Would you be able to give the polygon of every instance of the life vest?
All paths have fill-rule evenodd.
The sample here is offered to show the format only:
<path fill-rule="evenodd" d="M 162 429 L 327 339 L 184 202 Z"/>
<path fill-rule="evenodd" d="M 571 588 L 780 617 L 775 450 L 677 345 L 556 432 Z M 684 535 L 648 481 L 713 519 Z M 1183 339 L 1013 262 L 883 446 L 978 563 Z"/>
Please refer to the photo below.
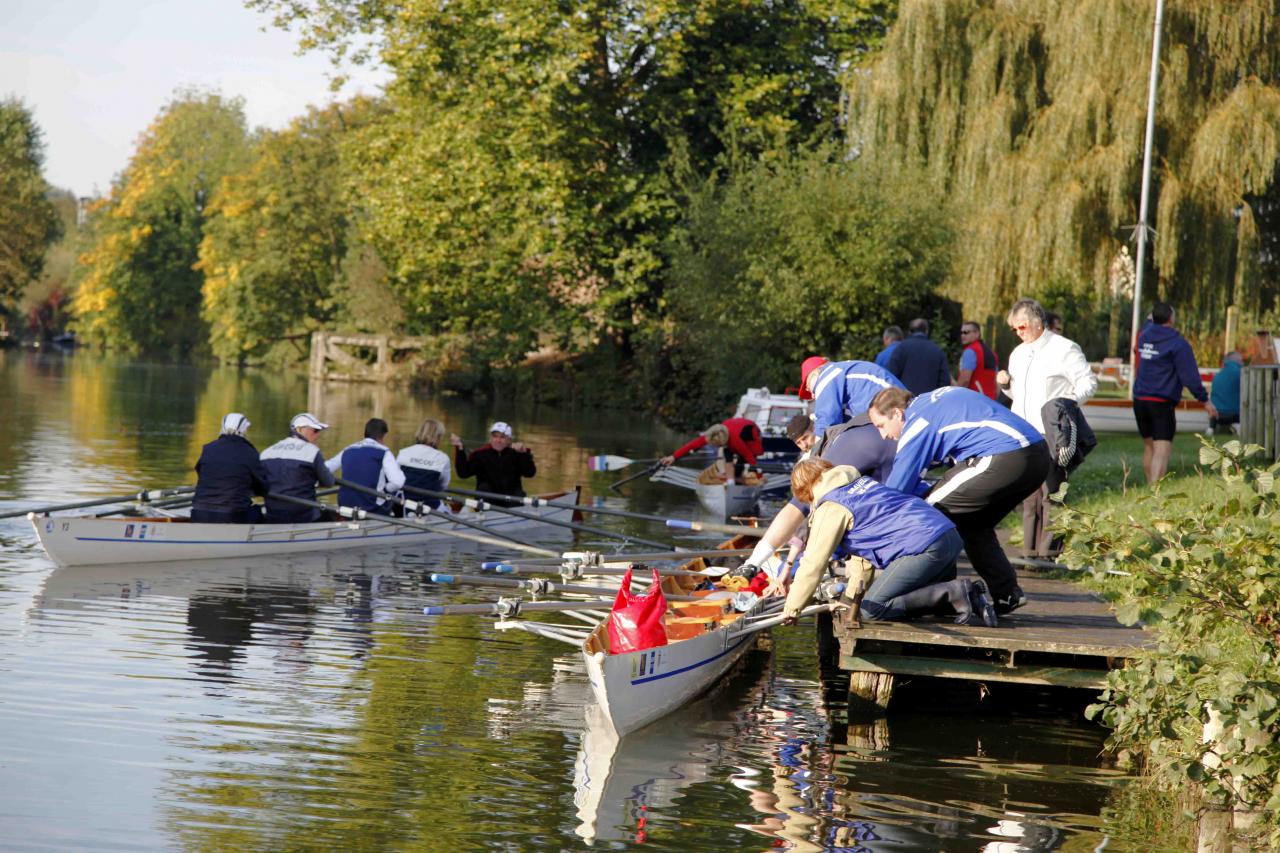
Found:
<path fill-rule="evenodd" d="M 966 346 L 965 350 L 973 352 L 976 358 L 976 366 L 967 385 L 969 389 L 977 391 L 994 400 L 997 396 L 996 376 L 998 369 L 998 359 L 984 341 L 978 340 Z"/>
<path fill-rule="evenodd" d="M 940 536 L 955 526 L 944 515 L 921 499 L 881 485 L 871 478 L 863 476 L 846 485 L 832 489 L 814 504 L 814 513 L 824 502 L 833 501 L 849 511 L 853 520 L 834 556 L 843 557 L 855 555 L 866 559 L 878 568 L 884 568 L 898 558 L 921 553 Z"/>

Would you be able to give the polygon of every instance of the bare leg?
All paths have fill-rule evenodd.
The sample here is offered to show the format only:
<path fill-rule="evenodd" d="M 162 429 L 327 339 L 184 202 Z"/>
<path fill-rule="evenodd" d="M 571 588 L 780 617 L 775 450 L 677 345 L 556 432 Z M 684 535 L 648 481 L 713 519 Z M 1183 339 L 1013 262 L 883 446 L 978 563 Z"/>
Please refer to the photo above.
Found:
<path fill-rule="evenodd" d="M 1155 479 L 1152 475 L 1152 465 L 1154 450 L 1154 441 L 1150 438 L 1144 438 L 1143 463 L 1143 469 L 1148 483 L 1152 483 Z"/>
<path fill-rule="evenodd" d="M 1162 478 L 1167 472 L 1172 450 L 1172 441 L 1155 440 L 1151 460 L 1151 465 L 1148 475 L 1149 482 L 1155 482 Z"/>

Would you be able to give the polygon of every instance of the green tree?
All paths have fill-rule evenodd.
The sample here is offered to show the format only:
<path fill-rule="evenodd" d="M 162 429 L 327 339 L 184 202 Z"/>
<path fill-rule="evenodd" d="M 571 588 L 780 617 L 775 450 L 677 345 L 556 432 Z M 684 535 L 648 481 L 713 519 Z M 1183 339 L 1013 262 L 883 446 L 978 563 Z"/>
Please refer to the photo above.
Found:
<path fill-rule="evenodd" d="M 851 104 L 851 148 L 888 175 L 905 166 L 923 167 L 935 192 L 961 206 L 963 230 L 948 293 L 964 302 L 970 314 L 1001 313 L 1013 299 L 1055 280 L 1072 281 L 1107 302 L 1109 268 L 1137 218 L 1154 0 L 1036 0 L 1015 4 L 986 0 L 905 0 L 881 54 L 857 82 Z M 1280 15 L 1273 0 L 1191 0 L 1168 5 L 1162 54 L 1154 182 L 1157 286 L 1147 293 L 1176 303 L 1184 322 L 1219 328 L 1225 306 L 1233 302 L 1249 312 L 1270 307 L 1280 287 L 1259 226 L 1265 217 L 1275 224 L 1275 168 L 1280 155 L 1280 54 L 1273 48 L 1280 35 Z"/>
<path fill-rule="evenodd" d="M 143 134 L 133 157 L 94 216 L 91 247 L 83 256 L 73 308 L 78 317 L 76 328 L 85 341 L 132 353 L 186 355 L 205 347 L 207 335 L 200 313 L 203 273 L 195 267 L 206 217 L 206 206 L 221 177 L 244 167 L 250 150 L 241 100 L 203 92 L 181 92 Z"/>
<path fill-rule="evenodd" d="M 280 0 L 250 0 L 250 6 L 275 12 L 279 24 L 301 28 L 304 46 L 323 46 L 347 56 L 361 38 L 396 75 L 387 93 L 393 109 L 353 141 L 355 172 L 368 207 L 367 236 L 388 264 L 414 330 L 471 333 L 495 364 L 509 363 L 540 343 L 581 351 L 602 339 L 625 340 L 660 311 L 664 237 L 677 220 L 682 202 L 663 173 L 674 149 L 684 149 L 693 168 L 706 175 L 725 152 L 743 155 L 839 134 L 841 79 L 878 40 L 896 3 L 883 0 L 781 0 L 773 3 L 583 0 L 551 5 L 531 0 L 474 0 L 445 4 L 428 0 L 327 0 L 306 4 Z"/>
<path fill-rule="evenodd" d="M 672 240 L 668 319 L 664 328 L 650 340 L 651 352 L 661 354 L 653 364 L 650 383 L 667 416 L 694 423 L 723 415 L 723 407 L 748 385 L 794 383 L 802 358 L 817 353 L 839 358 L 871 358 L 879 348 L 884 325 L 922 314 L 928 317 L 931 296 L 947 274 L 952 233 L 946 214 L 929 194 L 909 180 L 887 185 L 860 164 L 831 157 L 829 149 L 752 164 L 722 183 L 710 179 L 693 195 L 685 221 Z"/>
<path fill-rule="evenodd" d="M 235 362 L 259 359 L 283 339 L 329 325 L 342 310 L 334 301 L 334 290 L 342 276 L 353 215 L 346 193 L 340 150 L 341 138 L 356 127 L 372 109 L 369 103 L 358 102 L 310 111 L 283 131 L 263 134 L 254 147 L 252 163 L 246 169 L 224 176 L 207 207 L 197 269 L 204 273 L 202 315 L 209 326 L 211 351 L 220 359 Z"/>
<path fill-rule="evenodd" d="M 30 283 L 39 277 L 44 266 L 46 249 L 62 234 L 62 223 L 49 196 L 49 188 L 43 176 L 44 148 L 41 132 L 31 112 L 20 100 L 12 99 L 0 100 L 0 310 L 10 311 Z"/>

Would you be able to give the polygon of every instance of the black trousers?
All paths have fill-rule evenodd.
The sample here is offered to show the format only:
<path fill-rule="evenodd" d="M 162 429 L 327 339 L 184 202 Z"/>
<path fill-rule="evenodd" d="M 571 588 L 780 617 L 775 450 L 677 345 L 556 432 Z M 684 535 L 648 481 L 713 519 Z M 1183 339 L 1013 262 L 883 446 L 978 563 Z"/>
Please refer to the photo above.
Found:
<path fill-rule="evenodd" d="M 995 529 L 1004 517 L 1044 483 L 1051 463 L 1046 444 L 1041 441 L 1025 448 L 994 455 L 969 459 L 952 467 L 926 497 L 927 501 L 941 511 L 956 525 L 975 570 L 986 583 L 993 598 L 1008 597 L 1017 585 L 1017 576 L 998 540 Z"/>

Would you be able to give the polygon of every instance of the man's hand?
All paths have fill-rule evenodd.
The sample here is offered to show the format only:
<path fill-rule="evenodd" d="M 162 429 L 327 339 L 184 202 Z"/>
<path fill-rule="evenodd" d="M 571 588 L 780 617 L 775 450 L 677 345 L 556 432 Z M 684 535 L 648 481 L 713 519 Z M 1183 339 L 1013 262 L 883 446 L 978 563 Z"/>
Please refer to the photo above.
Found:
<path fill-rule="evenodd" d="M 1210 418 L 1216 419 L 1218 417 L 1218 413 L 1215 406 L 1210 402 L 1205 402 L 1205 409 L 1208 414 Z"/>
<path fill-rule="evenodd" d="M 459 450 L 463 449 L 463 441 L 459 435 L 455 434 L 451 434 L 450 441 L 453 447 Z"/>
<path fill-rule="evenodd" d="M 1008 387 L 1011 383 L 1011 377 L 1008 371 L 1002 369 L 997 373 L 996 380 L 997 384 L 1002 387 Z"/>
<path fill-rule="evenodd" d="M 785 596 L 787 589 L 787 579 L 780 575 L 771 580 L 769 584 L 762 592 L 762 597 L 768 598 L 771 597 L 780 597 Z"/>
<path fill-rule="evenodd" d="M 523 453 L 527 452 L 527 447 L 521 442 L 516 442 L 511 445 L 511 447 L 514 451 L 518 453 Z"/>

